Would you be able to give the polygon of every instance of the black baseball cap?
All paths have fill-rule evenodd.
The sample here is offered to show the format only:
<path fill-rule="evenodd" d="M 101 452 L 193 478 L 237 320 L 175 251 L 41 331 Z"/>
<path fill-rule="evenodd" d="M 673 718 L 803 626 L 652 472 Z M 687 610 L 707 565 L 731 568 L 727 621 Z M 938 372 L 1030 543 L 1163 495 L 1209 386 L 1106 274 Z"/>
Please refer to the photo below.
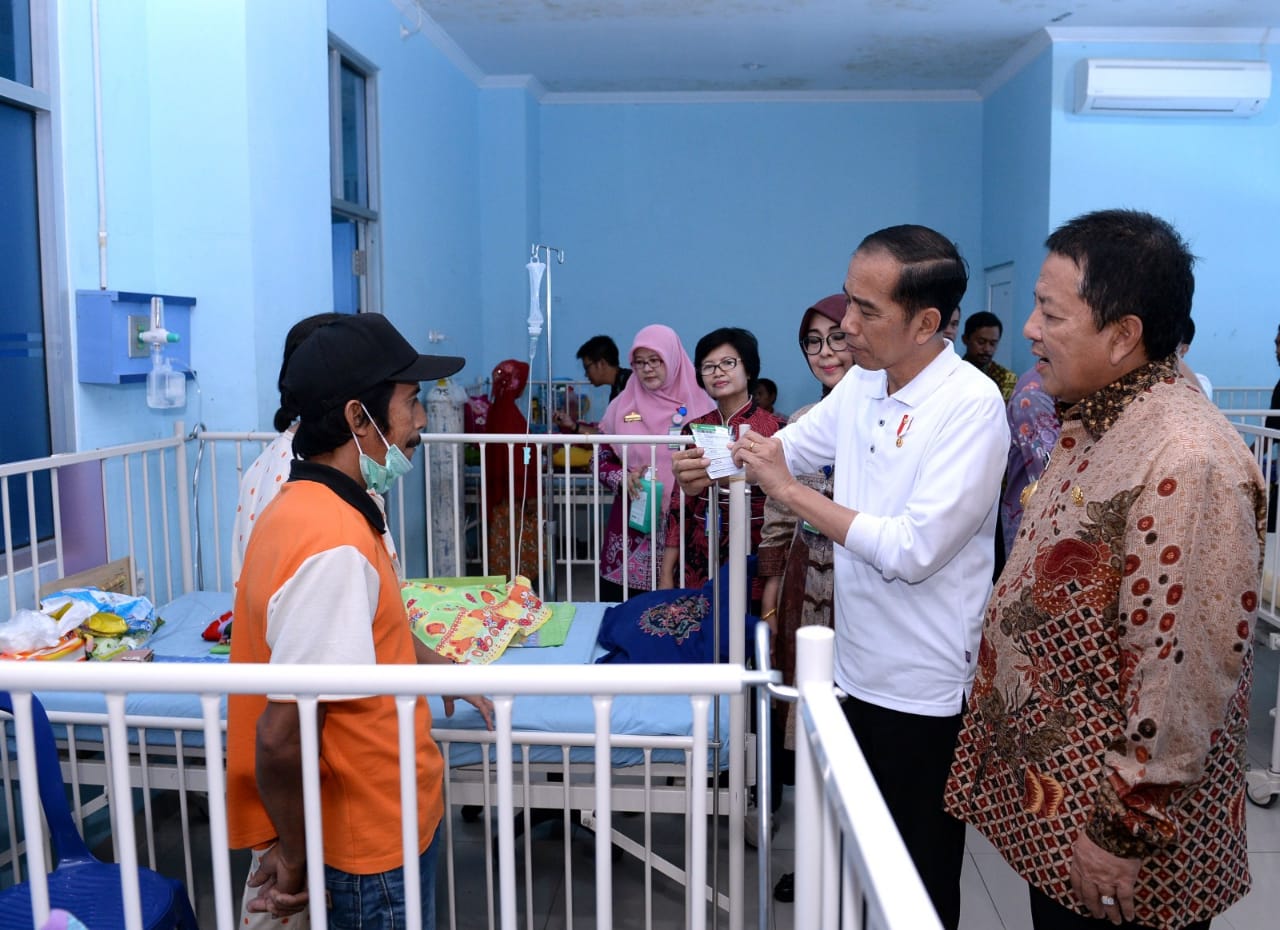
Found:
<path fill-rule="evenodd" d="M 281 377 L 282 394 L 287 394 L 304 419 L 319 417 L 383 383 L 414 383 L 447 377 L 461 370 L 466 361 L 462 357 L 421 355 L 383 315 L 370 313 L 344 316 L 317 328 L 293 352 Z"/>

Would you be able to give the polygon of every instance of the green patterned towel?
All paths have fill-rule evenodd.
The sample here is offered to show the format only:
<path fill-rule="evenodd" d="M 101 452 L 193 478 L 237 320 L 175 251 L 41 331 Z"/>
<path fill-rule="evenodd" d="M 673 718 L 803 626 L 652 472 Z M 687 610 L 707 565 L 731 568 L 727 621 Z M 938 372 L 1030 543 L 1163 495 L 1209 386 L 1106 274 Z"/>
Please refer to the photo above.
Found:
<path fill-rule="evenodd" d="M 576 605 L 571 603 L 552 603 L 545 605 L 551 609 L 551 616 L 533 633 L 526 635 L 518 635 L 509 643 L 509 648 L 524 647 L 530 648 L 560 646 L 565 643 L 576 612 Z"/>

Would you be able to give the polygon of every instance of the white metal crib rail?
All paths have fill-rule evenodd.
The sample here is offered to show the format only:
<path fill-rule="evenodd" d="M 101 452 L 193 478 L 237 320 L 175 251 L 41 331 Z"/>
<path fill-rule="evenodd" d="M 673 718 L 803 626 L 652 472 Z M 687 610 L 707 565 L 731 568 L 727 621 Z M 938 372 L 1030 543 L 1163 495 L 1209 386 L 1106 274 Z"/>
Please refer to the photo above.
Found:
<path fill-rule="evenodd" d="M 1276 411 L 1259 409 L 1255 410 L 1224 410 L 1246 443 L 1251 449 L 1268 486 L 1266 519 L 1268 527 L 1275 518 L 1277 472 L 1280 468 L 1280 430 L 1264 426 L 1267 417 L 1277 415 Z M 1280 648 L 1280 546 L 1275 531 L 1267 531 L 1257 615 L 1270 628 L 1264 642 L 1272 648 Z M 1247 789 L 1250 797 L 1259 804 L 1267 804 L 1280 794 L 1280 685 L 1278 685 L 1275 705 L 1272 710 L 1274 721 L 1268 769 L 1252 769 L 1246 774 Z"/>
<path fill-rule="evenodd" d="M 42 584 L 66 577 L 69 562 L 74 572 L 128 556 L 134 574 L 129 589 L 141 578 L 147 593 L 158 603 L 192 590 L 191 536 L 189 530 L 189 498 L 186 486 L 186 450 L 183 424 L 176 423 L 173 437 L 0 465 L 0 533 L 3 539 L 3 582 L 11 616 L 19 607 L 36 608 Z M 25 512 L 14 513 L 13 496 L 25 499 Z"/>
<path fill-rule="evenodd" d="M 1213 402 L 1222 410 L 1229 413 L 1239 410 L 1256 410 L 1266 408 L 1270 402 L 1273 388 L 1264 387 L 1215 387 L 1213 391 Z"/>
<path fill-rule="evenodd" d="M 414 458 L 415 471 L 387 495 L 388 520 L 403 565 L 422 567 L 426 577 L 491 574 L 490 540 L 505 528 L 508 553 L 519 552 L 518 540 L 532 533 L 536 543 L 536 565 L 524 567 L 526 574 L 537 577 L 536 588 L 543 600 L 600 601 L 600 557 L 604 530 L 616 493 L 602 484 L 599 450 L 610 445 L 625 471 L 654 463 L 658 447 L 691 443 L 690 437 L 617 435 L 421 433 L 422 444 Z M 243 473 L 276 434 L 269 432 L 227 432 L 198 429 L 194 470 L 197 482 L 196 526 L 200 549 L 197 558 L 197 587 L 203 590 L 231 590 L 229 559 L 236 495 Z M 516 471 L 527 467 L 535 491 L 524 499 L 534 508 L 533 526 L 519 524 L 523 508 L 511 507 L 506 528 L 490 525 L 490 468 L 494 449 L 506 475 L 506 501 L 519 500 Z M 575 447 L 591 449 L 590 466 L 573 468 L 568 451 Z M 677 573 L 684 572 L 684 510 L 681 506 Z M 624 518 L 620 531 L 623 552 L 636 533 Z M 627 481 L 620 488 L 622 513 L 627 513 L 632 497 Z M 657 498 L 650 502 L 652 526 L 664 525 Z M 654 558 L 646 589 L 657 588 L 660 567 Z M 575 578 L 575 567 L 589 571 L 590 582 Z M 552 465 L 553 453 L 564 452 L 562 465 Z M 478 450 L 478 460 L 468 466 L 468 450 Z M 623 589 L 632 587 L 624 572 Z M 678 487 L 669 491 L 684 498 Z"/>
<path fill-rule="evenodd" d="M 253 688 L 223 675 L 241 671 L 220 666 L 164 665 L 108 669 L 104 666 L 39 663 L 40 672 L 34 672 L 35 663 L 7 664 L 4 686 L 15 690 L 38 685 L 29 675 L 37 674 L 39 691 L 101 691 L 99 675 L 128 675 L 127 686 L 115 679 L 112 688 L 127 687 L 129 692 L 173 692 L 198 695 L 203 717 L 147 719 L 125 714 L 124 694 L 107 688 L 106 713 L 51 713 L 54 724 L 65 728 L 63 767 L 71 786 L 77 821 L 107 806 L 113 821 L 113 844 L 118 861 L 127 864 L 139 860 L 133 817 L 135 800 L 140 796 L 146 836 L 142 857 L 154 868 L 157 859 L 156 834 L 152 824 L 151 797 L 157 789 L 177 789 L 182 821 L 186 880 L 194 895 L 198 881 L 206 893 L 212 886 L 219 927 L 228 926 L 225 812 L 217 809 L 225 803 L 221 752 L 222 720 L 219 705 L 221 694 Z M 684 870 L 679 874 L 657 867 L 684 886 L 690 914 L 689 925 L 696 926 L 706 919 L 704 900 L 710 891 L 713 919 L 720 919 L 716 906 L 729 911 L 731 928 L 741 928 L 743 891 L 742 810 L 744 806 L 744 744 L 738 741 L 745 735 L 742 660 L 745 651 L 740 632 L 730 641 L 731 666 L 681 666 L 674 670 L 659 665 L 622 669 L 573 666 L 572 674 L 547 667 L 513 677 L 508 668 L 482 670 L 488 676 L 464 686 L 470 689 L 486 689 L 495 694 L 593 693 L 607 726 L 609 697 L 618 694 L 690 694 L 702 685 L 703 670 L 716 677 L 708 694 L 728 694 L 730 744 L 727 790 L 705 791 L 709 741 L 704 707 L 687 736 L 672 739 L 644 738 L 635 743 L 645 754 L 645 773 L 640 787 L 618 786 L 627 776 L 610 775 L 608 748 L 604 749 L 604 766 L 599 766 L 600 740 L 596 733 L 596 762 L 585 765 L 599 777 L 593 790 L 612 794 L 612 807 L 590 801 L 598 848 L 615 840 L 626 849 L 627 838 L 610 826 L 610 809 L 651 810 L 650 800 L 636 801 L 652 787 L 648 754 L 658 746 L 679 751 L 685 760 L 679 775 L 680 787 L 667 786 L 659 809 L 670 811 L 679 807 L 689 835 Z M 123 537 L 124 552 L 141 561 L 138 554 L 145 551 L 144 572 L 154 576 L 153 564 L 182 568 L 183 593 L 191 592 L 194 561 L 202 569 L 213 567 L 204 587 L 217 587 L 216 580 L 222 578 L 230 527 L 240 475 L 274 433 L 199 433 L 195 437 L 232 449 L 234 467 L 217 471 L 218 456 L 195 456 L 195 511 L 221 515 L 203 527 L 203 558 L 191 559 L 185 440 L 179 426 L 172 440 L 128 446 L 69 458 L 64 461 L 103 460 L 103 474 L 119 472 L 124 478 L 107 489 L 105 476 L 101 505 L 110 520 L 115 509 L 122 509 L 128 517 L 114 520 L 108 538 Z M 713 870 L 711 883 L 707 883 L 706 836 L 709 796 L 729 814 L 729 895 L 722 895 Z M 207 793 L 210 810 L 209 823 L 212 879 L 192 863 L 191 836 L 187 827 L 188 792 Z M 567 442 L 569 437 L 469 437 L 449 435 L 423 437 L 460 457 L 464 442 L 471 440 L 504 444 L 509 462 L 524 444 L 550 446 Z M 407 492 L 392 499 L 392 524 L 400 533 L 401 551 L 412 552 L 415 545 L 430 549 L 424 532 L 416 543 L 411 535 L 413 506 Z M 0 862 L 10 862 L 14 882 L 20 880 L 24 856 L 27 875 L 43 875 L 42 863 L 31 858 L 40 854 L 41 843 L 24 844 L 14 840 Z M 615 440 L 624 466 L 654 456 L 632 449 L 637 445 L 656 448 L 656 438 L 630 437 L 593 437 L 595 444 Z M 529 806 L 547 803 L 545 795 L 555 793 L 545 785 L 530 787 L 526 762 L 524 783 L 514 790 L 514 800 Z M 537 742 L 537 735 L 510 732 L 510 699 L 506 700 L 507 733 L 496 745 L 499 753 L 508 758 L 512 746 L 521 747 Z M 505 912 L 516 896 L 509 869 L 500 869 L 498 892 L 504 911 L 502 927 L 511 926 Z M 0 742 L 0 759 L 6 788 L 31 776 L 29 772 L 10 771 L 8 742 Z M 430 454 L 419 459 L 426 500 L 418 512 L 419 518 L 432 507 Z M 731 527 L 745 527 L 744 488 L 738 484 L 738 494 L 731 496 Z M 380 668 L 374 686 L 363 679 L 349 686 L 353 691 L 392 692 Z M 457 796 L 491 790 L 488 758 L 483 779 L 463 784 Z M 419 694 L 436 686 L 436 678 L 416 668 L 412 693 Z M 730 607 L 731 617 L 745 614 L 745 588 L 734 584 Z M 13 818 L 16 795 L 8 790 L 3 799 L 8 811 L 7 837 L 17 838 Z M 128 456 L 159 454 L 161 481 L 148 478 L 154 465 L 144 456 L 141 469 Z M 56 458 L 28 464 L 27 472 L 56 471 L 65 462 Z M 182 506 L 174 505 L 180 517 L 176 530 L 168 522 L 169 508 L 160 495 L 173 494 Z M 596 491 L 592 506 L 598 515 L 613 499 L 612 491 Z M 646 865 L 645 882 L 658 858 L 647 854 L 647 837 L 644 847 L 631 846 Z M 63 564 L 59 559 L 56 572 L 37 573 L 30 589 L 38 590 L 39 582 L 63 575 Z M 507 832 L 514 821 L 499 807 L 499 832 Z M 540 689 L 515 691 L 530 674 L 540 683 Z M 574 784 L 571 792 L 576 807 L 582 800 L 588 785 Z M 178 593 L 170 579 L 168 590 L 155 587 L 157 601 Z M 606 736 L 613 748 L 628 746 L 627 737 Z M 106 789 L 82 803 L 81 788 Z M 280 690 L 278 669 L 271 670 L 272 691 Z M 693 856 L 695 832 L 702 834 L 698 844 L 705 855 Z M 745 561 L 746 534 L 743 530 L 738 565 Z M 170 549 L 181 550 L 181 557 L 164 562 Z M 590 479 L 599 488 L 599 467 L 593 467 Z M 479 500 L 483 501 L 484 469 L 481 464 Z M 731 688 L 721 687 L 724 675 L 737 682 Z M 154 545 L 163 555 L 153 555 L 152 530 L 160 542 Z M 323 676 L 325 691 L 333 691 L 328 673 Z M 496 675 L 502 677 L 502 687 L 489 688 Z M 456 769 L 448 773 L 446 793 L 452 785 Z M 566 775 L 565 808 L 567 812 L 570 794 Z M 609 685 L 597 688 L 593 683 L 607 678 Z M 711 858 L 712 870 L 719 868 L 719 857 Z M 108 548 L 112 556 L 123 550 L 114 545 Z M 120 788 L 127 785 L 142 789 L 136 793 Z M 489 903 L 489 927 L 495 925 Z M 365 673 L 357 669 L 350 673 L 358 678 Z M 489 808 L 487 792 L 482 803 Z M 529 856 L 526 836 L 526 869 Z M 510 771 L 505 783 L 511 788 Z"/>
<path fill-rule="evenodd" d="M 795 843 L 795 906 L 793 927 L 817 930 L 941 930 L 941 925 L 837 699 L 834 683 L 834 632 L 826 627 L 808 626 L 796 630 L 796 687 L 786 687 L 771 683 L 757 692 L 757 717 L 765 723 L 759 736 L 760 792 L 767 798 L 769 773 L 769 696 L 798 703 L 796 722 L 795 809 L 796 834 Z M 765 805 L 760 805 L 760 845 L 762 881 L 758 890 L 761 930 L 771 926 L 767 879 L 770 847 Z M 768 668 L 769 630 L 765 624 L 757 625 L 756 662 L 761 669 Z"/>
<path fill-rule="evenodd" d="M 107 706 L 106 760 L 116 784 L 130 784 L 128 730 L 124 709 L 126 693 L 195 693 L 201 695 L 203 747 L 210 758 L 221 758 L 223 739 L 220 699 L 225 694 L 291 693 L 297 696 L 302 723 L 303 793 L 307 824 L 308 888 L 312 901 L 324 901 L 316 694 L 382 694 L 396 696 L 401 758 L 402 843 L 408 861 L 416 860 L 418 848 L 413 728 L 415 700 L 423 694 L 490 693 L 495 703 L 499 883 L 501 928 L 516 929 L 512 703 L 520 695 L 591 695 L 595 709 L 594 749 L 596 841 L 595 880 L 596 928 L 613 926 L 610 827 L 612 815 L 610 709 L 613 696 L 633 694 L 688 695 L 694 712 L 688 775 L 691 786 L 705 784 L 709 773 L 707 725 L 710 704 L 717 695 L 739 695 L 763 677 L 738 665 L 581 667 L 568 677 L 557 667 L 501 668 L 493 666 L 425 667 L 402 666 L 146 665 L 132 667 L 115 663 L 61 664 L 16 663 L 6 670 L 5 687 L 14 695 L 19 782 L 37 784 L 29 696 L 35 690 L 94 691 L 105 695 Z M 228 930 L 235 926 L 227 836 L 225 780 L 221 764 L 207 766 L 210 841 L 217 928 Z M 706 925 L 707 791 L 688 791 L 689 858 L 685 925 L 698 930 Z M 111 797 L 128 930 L 141 928 L 133 815 L 129 791 Z M 37 929 L 49 917 L 44 843 L 26 843 L 27 868 Z M 407 927 L 421 926 L 415 908 L 420 896 L 416 871 L 406 869 Z M 21 792 L 23 822 L 41 823 L 37 793 Z M 327 925 L 324 908 L 314 908 L 311 923 L 321 930 Z"/>

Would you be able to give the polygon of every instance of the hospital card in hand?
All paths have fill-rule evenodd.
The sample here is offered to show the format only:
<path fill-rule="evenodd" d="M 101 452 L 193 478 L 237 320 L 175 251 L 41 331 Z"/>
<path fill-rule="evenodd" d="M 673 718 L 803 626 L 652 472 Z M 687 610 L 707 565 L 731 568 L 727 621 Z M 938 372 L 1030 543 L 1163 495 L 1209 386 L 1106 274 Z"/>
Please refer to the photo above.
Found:
<path fill-rule="evenodd" d="M 691 430 L 698 445 L 710 461 L 708 468 L 708 475 L 712 480 L 745 474 L 745 470 L 734 465 L 728 445 L 732 438 L 727 427 L 708 424 L 693 424 Z"/>

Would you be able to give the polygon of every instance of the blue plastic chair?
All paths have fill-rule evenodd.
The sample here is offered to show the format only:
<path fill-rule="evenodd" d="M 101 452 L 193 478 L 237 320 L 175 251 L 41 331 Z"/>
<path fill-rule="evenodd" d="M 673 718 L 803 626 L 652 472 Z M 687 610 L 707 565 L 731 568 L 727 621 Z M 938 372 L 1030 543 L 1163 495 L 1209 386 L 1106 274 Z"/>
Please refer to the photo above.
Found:
<path fill-rule="evenodd" d="M 50 907 L 66 910 L 92 930 L 123 927 L 125 923 L 119 865 L 100 862 L 89 850 L 76 827 L 66 797 L 54 733 L 41 703 L 33 697 L 31 704 L 40 799 L 53 844 L 54 871 L 48 875 Z M 149 930 L 199 930 L 184 884 L 164 877 L 147 868 L 138 867 L 142 925 Z M 33 927 L 34 921 L 29 883 L 24 882 L 0 892 L 0 928 Z M 13 713 L 11 694 L 0 691 L 0 710 Z M 27 824 L 27 842 L 39 841 L 39 828 Z"/>

